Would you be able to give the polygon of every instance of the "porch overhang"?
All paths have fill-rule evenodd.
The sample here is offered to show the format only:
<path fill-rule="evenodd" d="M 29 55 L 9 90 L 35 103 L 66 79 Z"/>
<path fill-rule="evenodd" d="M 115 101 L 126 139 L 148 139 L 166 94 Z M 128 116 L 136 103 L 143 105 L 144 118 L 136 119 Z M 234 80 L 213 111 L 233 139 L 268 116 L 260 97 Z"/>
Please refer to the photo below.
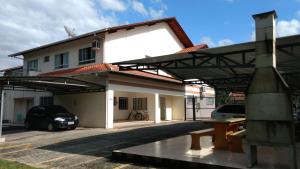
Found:
<path fill-rule="evenodd" d="M 14 76 L 3 76 L 5 77 L 0 77 L 0 89 L 7 90 L 27 90 L 41 92 L 50 92 L 56 95 L 67 94 L 71 94 L 91 92 L 101 92 L 105 91 L 105 86 L 95 83 L 82 80 L 74 78 L 66 77 L 60 77 L 38 76 L 20 76 L 22 77 Z"/>
<path fill-rule="evenodd" d="M 121 70 L 127 70 L 131 69 L 136 70 L 162 70 L 169 73 L 178 79 L 186 83 L 206 83 L 218 90 L 242 91 L 246 91 L 255 70 L 255 48 L 257 43 L 267 43 L 264 41 L 255 41 L 227 46 L 205 49 L 201 49 L 195 52 L 185 53 L 178 53 L 167 55 L 135 60 L 114 63 L 119 66 Z M 277 65 L 277 69 L 285 79 L 289 85 L 293 93 L 300 93 L 300 35 L 299 35 L 277 38 L 276 50 L 277 56 L 276 61 Z"/>

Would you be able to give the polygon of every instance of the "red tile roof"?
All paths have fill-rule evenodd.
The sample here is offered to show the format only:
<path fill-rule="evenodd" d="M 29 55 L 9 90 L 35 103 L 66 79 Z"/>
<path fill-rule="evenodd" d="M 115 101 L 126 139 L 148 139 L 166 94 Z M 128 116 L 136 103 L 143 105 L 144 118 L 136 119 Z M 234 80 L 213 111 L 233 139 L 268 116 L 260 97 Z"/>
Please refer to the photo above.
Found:
<path fill-rule="evenodd" d="M 81 66 L 83 67 L 69 69 L 56 71 L 47 73 L 39 74 L 39 76 L 63 76 L 74 75 L 86 73 L 91 73 L 100 72 L 109 71 L 122 74 L 132 75 L 149 78 L 163 80 L 172 82 L 181 83 L 181 81 L 175 79 L 170 77 L 158 75 L 151 73 L 134 70 L 131 70 L 119 71 L 119 67 L 111 64 L 93 64 L 95 65 Z"/>
<path fill-rule="evenodd" d="M 198 51 L 200 49 L 204 49 L 209 47 L 205 44 L 200 44 L 198 45 L 197 45 L 183 49 L 177 52 L 178 53 L 186 53 Z"/>
<path fill-rule="evenodd" d="M 77 37 L 70 38 L 52 43 L 41 46 L 27 50 L 12 54 L 8 55 L 11 57 L 22 55 L 31 52 L 38 50 L 44 49 L 53 46 L 58 45 L 76 40 L 77 40 L 91 36 L 98 35 L 107 32 L 112 33 L 122 29 L 126 29 L 129 30 L 139 26 L 152 25 L 156 24 L 157 23 L 166 22 L 174 32 L 178 38 L 185 47 L 189 47 L 193 46 L 193 44 L 175 17 L 168 17 L 170 18 L 166 18 L 160 19 L 147 21 L 130 24 L 118 26 L 102 29 L 92 32 L 76 36 Z"/>
<path fill-rule="evenodd" d="M 118 67 L 110 64 L 93 64 L 95 65 L 81 66 L 83 67 L 69 69 L 61 70 L 47 73 L 39 74 L 39 76 L 63 76 L 76 74 L 85 73 L 89 73 L 103 71 L 114 70 L 118 70 Z"/>
<path fill-rule="evenodd" d="M 181 83 L 181 81 L 173 78 L 171 77 L 164 76 L 160 75 L 157 75 L 155 74 L 142 71 L 132 70 L 127 70 L 125 71 L 119 71 L 119 73 L 131 74 L 134 75 L 148 78 L 157 79 L 164 80 L 172 82 Z"/>

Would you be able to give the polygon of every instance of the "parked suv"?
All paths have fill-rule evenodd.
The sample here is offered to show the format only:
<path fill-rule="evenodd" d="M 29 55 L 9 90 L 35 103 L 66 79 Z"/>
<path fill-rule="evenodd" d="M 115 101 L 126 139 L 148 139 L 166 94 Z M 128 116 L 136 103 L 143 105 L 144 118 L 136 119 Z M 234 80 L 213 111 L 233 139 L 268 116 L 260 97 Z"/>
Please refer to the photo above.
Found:
<path fill-rule="evenodd" d="M 64 107 L 56 105 L 51 105 L 53 106 L 36 106 L 32 108 L 27 112 L 25 122 L 25 127 L 28 129 L 34 128 L 39 129 L 46 129 L 49 131 L 51 131 L 59 129 L 74 129 L 78 126 L 79 122 L 79 120 L 77 116 L 67 111 Z"/>
<path fill-rule="evenodd" d="M 224 105 L 220 106 L 214 110 L 211 114 L 211 118 L 234 118 L 245 117 L 245 105 L 237 104 L 226 104 L 228 105 Z"/>

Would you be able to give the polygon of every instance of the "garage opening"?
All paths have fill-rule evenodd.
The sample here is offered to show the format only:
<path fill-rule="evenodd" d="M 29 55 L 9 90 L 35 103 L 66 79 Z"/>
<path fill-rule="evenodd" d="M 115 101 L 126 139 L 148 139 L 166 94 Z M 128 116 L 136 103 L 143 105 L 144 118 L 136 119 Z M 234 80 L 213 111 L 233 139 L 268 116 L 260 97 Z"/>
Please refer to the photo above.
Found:
<path fill-rule="evenodd" d="M 1 126 L 2 122 L 12 125 L 23 125 L 26 115 L 27 111 L 34 106 L 41 105 L 46 105 L 60 104 L 56 99 L 61 96 L 65 96 L 70 94 L 99 93 L 105 91 L 105 86 L 100 84 L 80 79 L 80 77 L 76 78 L 62 77 L 31 76 L 30 76 L 5 76 L 0 78 L 1 104 Z"/>

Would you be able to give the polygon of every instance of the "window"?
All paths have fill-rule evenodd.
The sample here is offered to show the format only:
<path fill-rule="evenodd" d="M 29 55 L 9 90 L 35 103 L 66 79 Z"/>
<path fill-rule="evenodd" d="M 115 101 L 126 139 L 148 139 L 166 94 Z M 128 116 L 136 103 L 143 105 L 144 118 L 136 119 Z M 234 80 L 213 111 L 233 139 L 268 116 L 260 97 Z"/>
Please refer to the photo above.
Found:
<path fill-rule="evenodd" d="M 53 101 L 54 103 L 53 98 L 54 97 L 40 97 L 40 105 L 45 106 L 53 105 Z"/>
<path fill-rule="evenodd" d="M 206 98 L 206 105 L 214 105 L 214 99 L 216 99 L 212 97 L 210 98 Z"/>
<path fill-rule="evenodd" d="M 128 97 L 119 97 L 119 110 L 128 110 Z"/>
<path fill-rule="evenodd" d="M 133 98 L 133 110 L 147 110 L 147 98 Z"/>
<path fill-rule="evenodd" d="M 44 62 L 49 62 L 50 59 L 49 56 L 45 56 L 44 58 Z"/>
<path fill-rule="evenodd" d="M 37 71 L 38 69 L 38 60 L 37 59 L 35 60 L 28 61 L 28 63 L 27 67 L 28 71 Z"/>
<path fill-rule="evenodd" d="M 58 54 L 55 55 L 55 69 L 65 68 L 68 67 L 68 52 L 64 53 Z"/>
<path fill-rule="evenodd" d="M 79 65 L 84 64 L 93 63 L 95 62 L 95 58 L 96 52 L 94 49 L 93 51 L 91 47 L 87 47 L 89 48 L 79 49 Z"/>

